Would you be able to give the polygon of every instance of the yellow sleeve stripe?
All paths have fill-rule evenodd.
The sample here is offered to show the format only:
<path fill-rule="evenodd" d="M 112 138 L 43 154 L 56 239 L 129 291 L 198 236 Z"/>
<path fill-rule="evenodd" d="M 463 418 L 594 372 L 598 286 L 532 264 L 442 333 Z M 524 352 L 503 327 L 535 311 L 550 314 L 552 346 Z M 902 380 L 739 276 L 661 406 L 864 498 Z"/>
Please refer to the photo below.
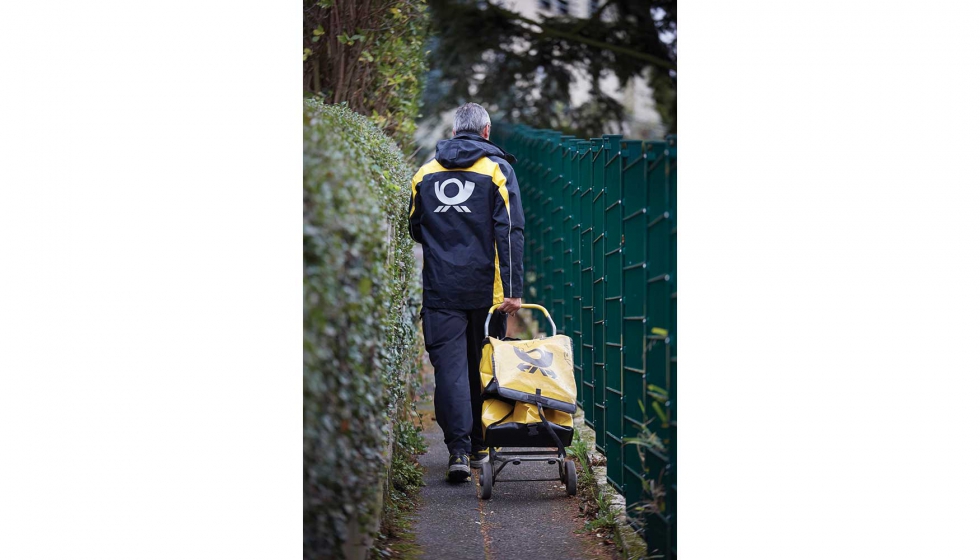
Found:
<path fill-rule="evenodd" d="M 509 195 L 506 185 L 506 179 L 498 164 L 494 163 L 494 168 L 492 176 L 492 180 L 497 186 L 500 194 L 504 202 L 509 217 L 510 216 Z"/>
<path fill-rule="evenodd" d="M 411 193 L 410 219 L 414 214 L 415 206 L 415 202 L 417 194 L 416 186 L 418 182 L 415 178 L 412 182 Z"/>
<path fill-rule="evenodd" d="M 495 241 L 494 246 L 494 264 L 495 270 L 493 286 L 493 304 L 496 305 L 504 302 L 504 294 L 501 275 L 500 272 L 499 255 Z"/>
<path fill-rule="evenodd" d="M 510 243 L 511 227 L 510 216 L 509 194 L 506 183 L 506 178 L 502 172 L 498 163 L 492 161 L 486 157 L 481 159 L 478 163 L 485 162 L 484 167 L 485 171 L 479 172 L 490 175 L 494 184 L 497 185 L 498 191 L 504 202 L 508 217 L 508 234 L 507 238 L 508 250 L 509 284 L 512 296 L 513 290 L 513 265 L 511 261 L 512 249 Z M 494 262 L 497 269 L 496 273 L 499 275 L 499 262 Z M 495 283 L 495 301 L 497 295 Z M 503 291 L 501 285 L 501 296 L 503 296 Z"/>
<path fill-rule="evenodd" d="M 494 184 L 497 185 L 499 192 L 504 201 L 509 216 L 510 215 L 509 200 L 509 195 L 506 186 L 506 179 L 500 168 L 499 164 L 493 161 L 488 157 L 483 157 L 469 168 L 458 170 L 461 171 L 476 172 L 491 177 Z"/>

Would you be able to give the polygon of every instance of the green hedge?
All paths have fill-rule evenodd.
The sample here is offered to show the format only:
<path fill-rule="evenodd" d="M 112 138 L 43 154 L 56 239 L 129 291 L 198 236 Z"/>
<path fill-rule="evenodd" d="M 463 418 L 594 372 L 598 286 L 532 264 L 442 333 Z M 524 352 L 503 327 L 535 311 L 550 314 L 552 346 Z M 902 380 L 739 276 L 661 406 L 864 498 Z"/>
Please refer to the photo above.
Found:
<path fill-rule="evenodd" d="M 392 442 L 392 422 L 407 409 L 406 388 L 408 376 L 415 372 L 420 349 L 415 319 L 420 291 L 406 215 L 412 173 L 398 147 L 366 118 L 342 105 L 325 105 L 309 98 L 304 107 L 304 545 L 306 558 L 333 558 L 352 539 L 362 539 L 376 527 Z"/>

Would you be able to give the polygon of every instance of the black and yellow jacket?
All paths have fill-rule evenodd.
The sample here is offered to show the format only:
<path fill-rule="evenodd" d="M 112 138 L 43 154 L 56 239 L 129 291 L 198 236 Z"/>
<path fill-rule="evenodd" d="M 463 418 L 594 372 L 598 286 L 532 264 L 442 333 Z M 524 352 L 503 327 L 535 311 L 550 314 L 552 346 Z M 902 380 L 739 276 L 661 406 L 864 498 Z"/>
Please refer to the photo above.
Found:
<path fill-rule="evenodd" d="M 435 158 L 421 167 L 413 178 L 409 215 L 412 238 L 423 246 L 423 306 L 438 308 L 469 309 L 483 308 L 502 302 L 505 297 L 522 297 L 523 279 L 523 237 L 524 219 L 517 180 L 510 164 L 517 160 L 491 142 L 473 133 L 461 133 L 437 144 Z"/>

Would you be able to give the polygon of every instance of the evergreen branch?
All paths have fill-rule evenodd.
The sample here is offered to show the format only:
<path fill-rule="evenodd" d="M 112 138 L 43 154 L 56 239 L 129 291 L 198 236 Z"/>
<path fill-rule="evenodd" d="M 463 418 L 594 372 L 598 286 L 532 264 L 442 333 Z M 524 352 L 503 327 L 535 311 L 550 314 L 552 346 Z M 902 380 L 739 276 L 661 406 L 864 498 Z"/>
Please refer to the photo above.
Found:
<path fill-rule="evenodd" d="M 576 34 L 580 32 L 589 24 L 593 22 L 598 21 L 601 17 L 602 12 L 611 4 L 612 0 L 606 0 L 606 2 L 601 6 L 592 14 L 590 18 L 581 20 L 583 21 L 569 32 Z"/>
<path fill-rule="evenodd" d="M 510 19 L 520 21 L 540 28 L 542 32 L 536 32 L 531 29 L 526 30 L 536 35 L 560 38 L 607 50 L 642 60 L 669 70 L 676 70 L 676 65 L 670 62 L 649 54 L 625 47 L 586 37 L 579 34 L 561 30 L 546 26 L 534 20 L 487 2 L 488 7 Z"/>

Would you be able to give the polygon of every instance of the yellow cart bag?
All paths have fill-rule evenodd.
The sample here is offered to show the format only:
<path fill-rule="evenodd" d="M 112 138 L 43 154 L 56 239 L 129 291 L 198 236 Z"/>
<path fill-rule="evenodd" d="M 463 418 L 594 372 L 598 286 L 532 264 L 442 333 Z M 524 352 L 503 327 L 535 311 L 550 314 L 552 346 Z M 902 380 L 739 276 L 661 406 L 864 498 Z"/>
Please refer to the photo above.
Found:
<path fill-rule="evenodd" d="M 570 445 L 573 432 L 572 416 L 576 408 L 576 390 L 570 337 L 556 334 L 556 328 L 547 310 L 538 305 L 526 304 L 521 307 L 539 309 L 544 313 L 552 327 L 553 336 L 535 340 L 499 339 L 487 336 L 484 343 L 480 368 L 484 399 L 482 419 L 485 439 L 493 442 L 493 446 L 532 447 L 551 447 L 556 444 L 543 423 L 547 421 L 563 445 Z M 487 331 L 492 307 L 485 326 Z"/>

